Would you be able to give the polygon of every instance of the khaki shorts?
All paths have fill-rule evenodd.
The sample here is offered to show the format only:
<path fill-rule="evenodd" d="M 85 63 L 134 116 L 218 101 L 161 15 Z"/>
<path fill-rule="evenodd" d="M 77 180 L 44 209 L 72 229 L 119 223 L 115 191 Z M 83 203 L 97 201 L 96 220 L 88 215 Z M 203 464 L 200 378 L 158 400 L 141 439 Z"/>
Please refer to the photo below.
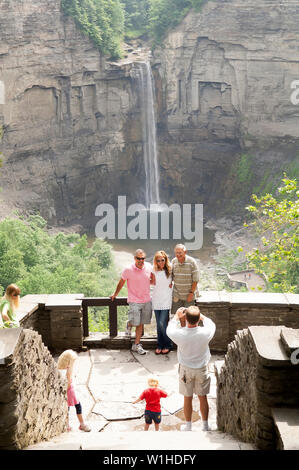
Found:
<path fill-rule="evenodd" d="M 208 366 L 203 366 L 205 367 L 199 369 L 195 369 L 189 368 L 185 366 L 179 365 L 179 393 L 185 396 L 189 397 L 195 394 L 201 396 L 207 395 L 210 390 L 210 381 L 211 381 L 208 370 Z"/>
<path fill-rule="evenodd" d="M 171 311 L 171 315 L 175 315 L 177 310 L 182 307 L 188 308 L 190 306 L 195 305 L 195 300 L 191 301 L 192 302 L 187 302 L 187 300 L 179 300 L 175 302 L 174 299 L 173 299 Z"/>
<path fill-rule="evenodd" d="M 128 318 L 129 323 L 133 326 L 138 326 L 141 324 L 149 324 L 151 323 L 152 313 L 152 307 L 151 300 L 150 302 L 144 303 L 129 303 Z"/>

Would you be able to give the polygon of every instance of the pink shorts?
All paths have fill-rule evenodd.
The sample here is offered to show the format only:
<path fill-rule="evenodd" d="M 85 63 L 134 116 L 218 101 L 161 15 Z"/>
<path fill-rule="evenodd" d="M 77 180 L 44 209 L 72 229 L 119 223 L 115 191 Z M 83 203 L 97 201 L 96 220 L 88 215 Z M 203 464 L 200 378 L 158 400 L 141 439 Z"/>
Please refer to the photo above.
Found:
<path fill-rule="evenodd" d="M 78 404 L 79 402 L 79 401 L 76 396 L 75 391 L 75 390 L 72 384 L 71 385 L 67 391 L 67 400 L 68 406 L 74 406 Z"/>

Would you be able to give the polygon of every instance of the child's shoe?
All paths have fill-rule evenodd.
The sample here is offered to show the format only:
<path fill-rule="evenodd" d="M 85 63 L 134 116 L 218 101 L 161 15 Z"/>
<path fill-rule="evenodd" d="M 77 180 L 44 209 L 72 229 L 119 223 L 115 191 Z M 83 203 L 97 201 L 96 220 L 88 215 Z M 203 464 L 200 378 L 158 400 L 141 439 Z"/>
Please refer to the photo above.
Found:
<path fill-rule="evenodd" d="M 79 426 L 79 430 L 81 430 L 85 432 L 90 432 L 91 430 L 91 429 L 88 425 L 84 424 L 82 424 Z"/>

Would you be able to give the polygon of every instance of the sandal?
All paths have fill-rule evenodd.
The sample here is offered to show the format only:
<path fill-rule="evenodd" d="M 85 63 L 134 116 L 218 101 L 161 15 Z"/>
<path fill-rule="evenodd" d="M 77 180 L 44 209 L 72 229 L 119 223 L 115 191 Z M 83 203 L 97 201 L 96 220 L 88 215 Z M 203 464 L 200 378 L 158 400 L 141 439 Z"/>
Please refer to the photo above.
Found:
<path fill-rule="evenodd" d="M 162 351 L 160 351 L 162 350 L 157 348 L 155 351 L 156 356 L 157 355 L 160 355 Z"/>
<path fill-rule="evenodd" d="M 162 352 L 162 354 L 166 355 L 167 354 L 171 351 L 168 349 L 164 349 L 160 352 Z"/>

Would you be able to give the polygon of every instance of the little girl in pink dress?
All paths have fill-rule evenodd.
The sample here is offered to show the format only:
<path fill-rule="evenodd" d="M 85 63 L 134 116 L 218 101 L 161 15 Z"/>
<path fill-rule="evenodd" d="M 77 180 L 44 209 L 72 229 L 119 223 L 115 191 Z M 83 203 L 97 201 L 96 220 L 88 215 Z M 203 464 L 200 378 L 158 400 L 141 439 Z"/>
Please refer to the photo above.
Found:
<path fill-rule="evenodd" d="M 68 407 L 75 406 L 76 410 L 77 417 L 80 424 L 79 429 L 88 433 L 91 429 L 84 422 L 82 414 L 82 407 L 80 402 L 77 398 L 72 380 L 73 370 L 74 363 L 77 358 L 77 353 L 72 350 L 66 350 L 59 356 L 57 364 L 58 369 L 65 370 L 66 372 L 66 377 L 68 382 L 67 395 L 67 399 Z M 68 425 L 68 430 L 72 430 L 71 429 Z"/>

